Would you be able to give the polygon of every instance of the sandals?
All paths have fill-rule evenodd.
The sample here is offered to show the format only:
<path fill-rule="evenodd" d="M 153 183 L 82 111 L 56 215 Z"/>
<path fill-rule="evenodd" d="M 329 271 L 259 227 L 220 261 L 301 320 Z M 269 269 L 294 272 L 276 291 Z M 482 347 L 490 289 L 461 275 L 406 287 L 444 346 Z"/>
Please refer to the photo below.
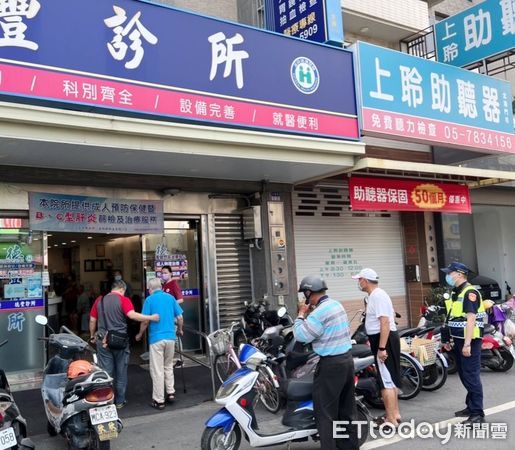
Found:
<path fill-rule="evenodd" d="M 166 406 L 165 403 L 160 403 L 154 400 L 153 399 L 150 405 L 153 408 L 159 410 L 163 410 L 165 407 Z"/>
<path fill-rule="evenodd" d="M 168 394 L 166 398 L 166 402 L 172 404 L 170 403 L 174 403 L 175 399 L 175 396 L 172 394 Z"/>

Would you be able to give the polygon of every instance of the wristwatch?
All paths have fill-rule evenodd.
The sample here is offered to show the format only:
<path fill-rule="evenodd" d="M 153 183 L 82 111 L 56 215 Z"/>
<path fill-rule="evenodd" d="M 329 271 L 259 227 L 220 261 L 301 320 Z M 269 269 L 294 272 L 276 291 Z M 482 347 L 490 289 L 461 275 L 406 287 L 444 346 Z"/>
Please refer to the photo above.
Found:
<path fill-rule="evenodd" d="M 386 348 L 384 347 L 379 347 L 378 350 L 381 351 L 386 351 Z"/>

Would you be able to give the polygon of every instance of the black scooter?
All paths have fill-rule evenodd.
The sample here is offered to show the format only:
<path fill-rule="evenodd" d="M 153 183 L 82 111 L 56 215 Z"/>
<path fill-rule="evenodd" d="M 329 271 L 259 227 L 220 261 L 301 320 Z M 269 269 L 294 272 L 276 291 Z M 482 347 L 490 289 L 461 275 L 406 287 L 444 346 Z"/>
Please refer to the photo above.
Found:
<path fill-rule="evenodd" d="M 4 371 L 0 368 L 0 449 L 20 449 L 25 450 L 34 449 L 35 445 L 27 436 L 27 425 L 26 420 L 22 417 L 11 392 L 7 378 Z M 0 347 L 4 346 L 9 341 L 5 340 L 0 343 Z"/>

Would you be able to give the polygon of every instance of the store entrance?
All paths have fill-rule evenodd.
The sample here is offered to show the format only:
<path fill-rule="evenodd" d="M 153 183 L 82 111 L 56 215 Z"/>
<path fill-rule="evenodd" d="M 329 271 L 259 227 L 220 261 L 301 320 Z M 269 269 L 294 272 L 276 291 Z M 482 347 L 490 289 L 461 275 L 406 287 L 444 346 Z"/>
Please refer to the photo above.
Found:
<path fill-rule="evenodd" d="M 89 337 L 88 321 L 91 305 L 98 296 L 107 294 L 115 277 L 121 275 L 127 286 L 126 296 L 131 299 L 136 311 L 141 311 L 143 295 L 145 291 L 142 263 L 141 235 L 128 235 L 67 233 L 51 232 L 47 234 L 48 240 L 48 264 L 50 279 L 48 298 L 48 314 L 52 327 L 64 325 L 83 336 Z"/>

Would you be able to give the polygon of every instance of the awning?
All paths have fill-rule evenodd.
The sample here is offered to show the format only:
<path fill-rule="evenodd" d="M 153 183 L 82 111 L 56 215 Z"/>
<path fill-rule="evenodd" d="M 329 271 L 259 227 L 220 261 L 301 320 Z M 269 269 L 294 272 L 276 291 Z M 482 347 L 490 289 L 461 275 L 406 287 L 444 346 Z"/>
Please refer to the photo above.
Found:
<path fill-rule="evenodd" d="M 515 181 L 515 172 L 473 168 L 457 166 L 383 159 L 366 157 L 358 160 L 352 168 L 345 170 L 346 173 L 354 173 L 363 175 L 378 176 L 385 176 L 401 178 L 415 178 L 466 184 L 471 189 L 508 182 Z"/>

